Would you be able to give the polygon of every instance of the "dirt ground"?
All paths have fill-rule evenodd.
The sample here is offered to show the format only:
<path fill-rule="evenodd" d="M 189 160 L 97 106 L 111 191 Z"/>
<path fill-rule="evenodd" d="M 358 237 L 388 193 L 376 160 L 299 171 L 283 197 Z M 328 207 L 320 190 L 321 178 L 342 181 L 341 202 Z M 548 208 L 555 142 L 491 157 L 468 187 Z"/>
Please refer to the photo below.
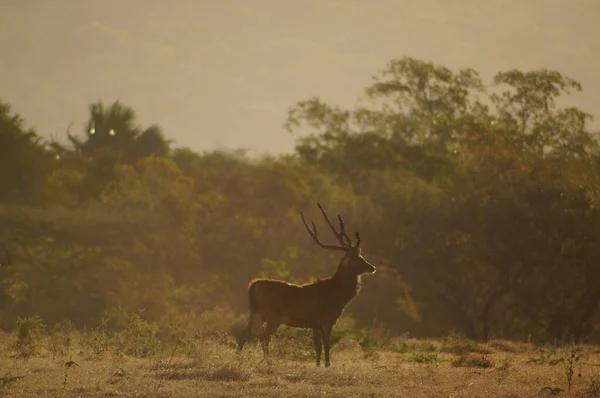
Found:
<path fill-rule="evenodd" d="M 345 397 L 546 397 L 554 396 L 600 397 L 600 348 L 593 346 L 540 347 L 503 341 L 494 341 L 485 345 L 472 343 L 408 339 L 383 347 L 365 349 L 352 339 L 342 339 L 332 350 L 332 364 L 330 368 L 316 367 L 311 357 L 310 347 L 305 344 L 273 341 L 272 363 L 267 363 L 258 345 L 250 345 L 239 355 L 232 345 L 219 340 L 201 339 L 184 348 L 175 348 L 143 357 L 124 354 L 117 350 L 108 348 L 102 352 L 73 344 L 66 350 L 42 348 L 25 356 L 13 347 L 4 335 L 6 346 L 0 359 L 0 397 L 7 397 L 304 397 L 322 396 Z"/>

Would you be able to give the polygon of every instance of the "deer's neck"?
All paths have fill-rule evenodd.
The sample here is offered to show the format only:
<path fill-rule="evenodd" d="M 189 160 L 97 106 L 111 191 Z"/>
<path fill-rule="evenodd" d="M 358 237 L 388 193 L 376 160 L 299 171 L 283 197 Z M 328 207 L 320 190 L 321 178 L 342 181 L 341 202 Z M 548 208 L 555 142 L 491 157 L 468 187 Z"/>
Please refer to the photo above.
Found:
<path fill-rule="evenodd" d="M 341 301 L 348 302 L 358 295 L 361 287 L 361 283 L 360 276 L 353 275 L 349 274 L 343 272 L 338 269 L 338 270 L 331 279 L 335 287 L 336 292 L 337 292 Z"/>

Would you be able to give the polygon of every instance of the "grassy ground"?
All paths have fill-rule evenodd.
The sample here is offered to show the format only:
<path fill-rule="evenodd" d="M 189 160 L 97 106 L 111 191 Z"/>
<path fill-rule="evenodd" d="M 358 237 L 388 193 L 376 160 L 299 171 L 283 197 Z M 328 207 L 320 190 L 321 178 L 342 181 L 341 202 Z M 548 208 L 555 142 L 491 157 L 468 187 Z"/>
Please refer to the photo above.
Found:
<path fill-rule="evenodd" d="M 258 345 L 247 346 L 241 355 L 237 353 L 231 337 L 217 333 L 178 338 L 174 344 L 161 344 L 155 330 L 139 322 L 136 326 L 117 334 L 97 330 L 85 334 L 60 330 L 43 334 L 30 325 L 18 333 L 0 336 L 0 397 L 54 396 L 67 397 L 132 397 L 136 396 L 179 397 L 268 397 L 307 396 L 372 397 L 387 396 L 410 397 L 536 397 L 553 396 L 600 397 L 600 350 L 594 346 L 542 347 L 496 340 L 484 345 L 456 338 L 440 340 L 421 340 L 405 338 L 377 339 L 364 334 L 339 333 L 332 351 L 332 367 L 317 369 L 312 357 L 310 334 L 300 331 L 283 330 L 272 341 L 273 364 L 267 364 Z"/>

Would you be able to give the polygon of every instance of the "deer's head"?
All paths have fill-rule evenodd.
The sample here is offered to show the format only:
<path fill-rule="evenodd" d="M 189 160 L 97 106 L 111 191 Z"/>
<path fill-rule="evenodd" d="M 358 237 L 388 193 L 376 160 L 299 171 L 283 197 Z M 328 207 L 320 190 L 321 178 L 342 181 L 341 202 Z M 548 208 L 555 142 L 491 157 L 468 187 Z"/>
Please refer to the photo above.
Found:
<path fill-rule="evenodd" d="M 328 250 L 333 250 L 342 251 L 345 253 L 338 266 L 338 270 L 346 274 L 351 274 L 357 276 L 364 274 L 374 274 L 377 269 L 362 256 L 360 245 L 360 235 L 357 231 L 355 234 L 356 240 L 354 244 L 345 232 L 345 226 L 344 221 L 340 214 L 338 217 L 340 227 L 339 233 L 328 218 L 325 211 L 321 205 L 317 204 L 324 218 L 338 241 L 339 245 L 326 245 L 322 243 L 318 237 L 317 229 L 313 221 L 311 221 L 312 229 L 306 221 L 302 212 L 301 213 L 302 220 L 308 232 L 315 242 L 321 247 Z"/>

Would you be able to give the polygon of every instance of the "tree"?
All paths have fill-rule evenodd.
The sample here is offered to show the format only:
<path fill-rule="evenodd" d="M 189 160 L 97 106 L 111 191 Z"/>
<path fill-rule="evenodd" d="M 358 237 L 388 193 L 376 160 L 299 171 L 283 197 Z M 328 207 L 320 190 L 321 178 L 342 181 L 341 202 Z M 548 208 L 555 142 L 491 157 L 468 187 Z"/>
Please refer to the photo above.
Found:
<path fill-rule="evenodd" d="M 487 94 L 475 71 L 467 69 L 457 71 L 409 58 L 391 61 L 366 91 L 373 105 L 350 111 L 323 103 L 316 97 L 298 103 L 289 113 L 287 126 L 292 132 L 305 125 L 314 133 L 299 138 L 296 150 L 300 159 L 350 181 L 357 195 L 368 195 L 383 214 L 377 221 L 383 237 L 377 249 L 410 286 L 394 290 L 401 301 L 407 290 L 419 309 L 422 322 L 435 315 L 434 324 L 412 326 L 417 330 L 439 333 L 445 328 L 455 328 L 474 338 L 486 338 L 497 333 L 525 335 L 528 328 L 545 337 L 560 338 L 588 333 L 597 302 L 595 284 L 580 284 L 582 274 L 592 279 L 599 270 L 586 260 L 595 247 L 573 236 L 595 236 L 595 232 L 583 226 L 596 215 L 592 194 L 598 185 L 592 162 L 598 151 L 595 135 L 586 127 L 591 116 L 576 108 L 556 108 L 557 97 L 579 87 L 579 83 L 554 71 L 502 72 L 495 77 L 495 83 L 506 91 Z M 561 286 L 581 292 L 573 301 L 550 298 Z M 579 225 L 557 240 L 556 233 L 567 220 L 561 213 L 573 216 L 568 222 Z M 577 254 L 566 255 L 560 248 L 572 240 L 576 240 Z M 556 202 L 553 195 L 564 195 L 578 200 Z M 534 193 L 539 191 L 547 193 L 544 200 Z M 531 297 L 546 297 L 542 302 Z M 444 319 L 439 313 L 452 314 Z"/>
<path fill-rule="evenodd" d="M 54 142 L 53 146 L 61 158 L 61 169 L 55 177 L 56 183 L 61 187 L 67 186 L 74 190 L 74 196 L 84 201 L 98 197 L 116 177 L 115 168 L 118 164 L 124 163 L 135 165 L 141 159 L 152 156 L 167 157 L 170 153 L 170 141 L 165 139 L 159 127 L 154 124 L 144 130 L 135 123 L 135 114 L 132 108 L 126 106 L 117 101 L 107 107 L 100 101 L 89 105 L 90 113 L 83 139 L 68 132 L 68 138 L 72 146 L 72 149 Z M 72 202 L 73 198 L 66 201 Z"/>
<path fill-rule="evenodd" d="M 43 203 L 46 198 L 46 185 L 48 177 L 55 166 L 55 156 L 33 129 L 26 129 L 24 121 L 20 115 L 12 113 L 9 103 L 0 102 L 0 202 Z"/>
<path fill-rule="evenodd" d="M 85 137 L 83 141 L 72 135 L 68 135 L 69 139 L 77 151 L 86 156 L 94 156 L 103 152 L 109 152 L 117 159 L 125 162 L 132 163 L 144 157 L 152 155 L 161 156 L 167 156 L 169 152 L 169 142 L 165 140 L 159 126 L 153 125 L 144 129 L 135 124 L 135 114 L 132 108 L 126 106 L 117 101 L 107 107 L 100 101 L 89 105 L 90 114 L 85 131 Z"/>
<path fill-rule="evenodd" d="M 195 152 L 186 147 L 172 151 L 157 127 L 138 127 L 132 110 L 117 102 L 106 108 L 100 101 L 92 105 L 84 138 L 70 136 L 73 147 L 45 146 L 23 122 L 4 108 L 0 133 L 5 168 L 18 167 L 23 176 L 2 170 L 0 201 L 0 261 L 10 257 L 10 267 L 0 267 L 1 327 L 12 328 L 18 316 L 38 314 L 50 325 L 67 316 L 79 325 L 99 323 L 103 314 L 145 308 L 145 318 L 167 322 L 220 305 L 239 313 L 246 310 L 246 285 L 251 278 L 264 275 L 302 283 L 332 273 L 339 259 L 316 247 L 303 228 L 298 213 L 321 201 L 330 212 L 343 214 L 348 225 L 356 226 L 364 241 L 364 255 L 379 268 L 375 278 L 367 278 L 361 298 L 347 308 L 359 327 L 382 327 L 392 333 L 409 332 L 417 336 L 442 336 L 455 331 L 475 339 L 600 340 L 598 241 L 600 237 L 600 181 L 596 133 L 589 129 L 590 114 L 565 105 L 565 93 L 582 88 L 576 81 L 549 70 L 500 72 L 489 90 L 471 68 L 456 70 L 407 57 L 391 61 L 367 89 L 367 102 L 351 110 L 328 104 L 316 97 L 298 103 L 289 111 L 287 127 L 295 133 L 302 130 L 293 155 L 250 157 L 244 150 Z"/>
<path fill-rule="evenodd" d="M 568 94 L 573 90 L 578 91 L 582 90 L 581 84 L 573 79 L 563 76 L 558 72 L 545 69 L 525 72 L 514 70 L 499 73 L 493 78 L 496 85 L 508 86 L 508 90 L 498 93 L 492 94 L 490 98 L 496 108 L 499 121 L 508 137 L 519 143 L 517 149 L 546 155 L 580 157 L 595 153 L 598 149 L 596 137 L 586 129 L 586 125 L 592 118 L 590 114 L 574 107 L 562 109 L 556 109 L 556 100 L 560 95 Z"/>

